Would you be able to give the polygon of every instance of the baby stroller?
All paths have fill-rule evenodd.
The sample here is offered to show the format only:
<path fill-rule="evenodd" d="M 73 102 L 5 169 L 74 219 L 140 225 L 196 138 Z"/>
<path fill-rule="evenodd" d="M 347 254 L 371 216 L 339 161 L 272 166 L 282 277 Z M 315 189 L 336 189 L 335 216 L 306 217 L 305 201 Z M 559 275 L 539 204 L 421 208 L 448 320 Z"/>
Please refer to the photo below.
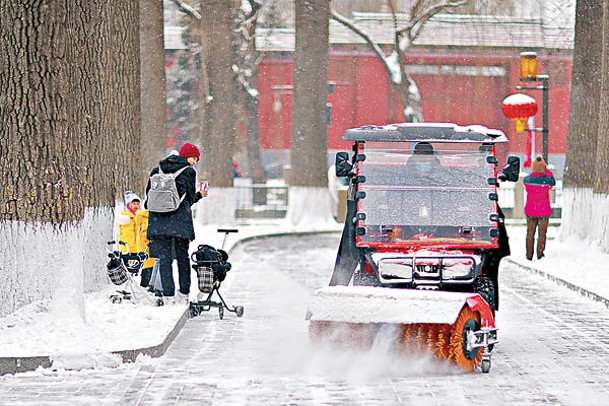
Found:
<path fill-rule="evenodd" d="M 207 298 L 202 301 L 189 302 L 189 312 L 191 317 L 195 317 L 204 311 L 208 311 L 213 307 L 218 307 L 219 318 L 223 319 L 225 309 L 236 314 L 238 317 L 242 317 L 244 310 L 244 306 L 237 306 L 229 307 L 224 300 L 219 291 L 221 284 L 224 280 L 228 271 L 231 269 L 231 265 L 228 261 L 228 254 L 223 248 L 229 233 L 238 232 L 236 229 L 219 229 L 216 231 L 225 233 L 222 249 L 216 249 L 209 245 L 199 245 L 197 251 L 192 254 L 193 268 L 196 271 L 198 280 L 198 287 L 201 293 L 208 294 Z M 220 302 L 211 300 L 214 292 L 218 295 Z"/>
<path fill-rule="evenodd" d="M 124 285 L 123 290 L 117 290 L 115 294 L 110 295 L 110 299 L 112 303 L 120 303 L 124 300 L 128 300 L 135 304 L 137 303 L 137 299 L 136 290 L 140 290 L 143 296 L 152 301 L 138 284 L 134 277 L 139 274 L 148 255 L 142 252 L 136 253 L 131 253 L 127 244 L 120 240 L 118 244 L 114 241 L 109 241 L 108 246 L 110 247 L 108 255 L 110 259 L 107 265 L 107 273 L 112 283 L 118 286 Z M 118 246 L 123 246 L 127 248 L 127 252 L 121 252 Z"/>

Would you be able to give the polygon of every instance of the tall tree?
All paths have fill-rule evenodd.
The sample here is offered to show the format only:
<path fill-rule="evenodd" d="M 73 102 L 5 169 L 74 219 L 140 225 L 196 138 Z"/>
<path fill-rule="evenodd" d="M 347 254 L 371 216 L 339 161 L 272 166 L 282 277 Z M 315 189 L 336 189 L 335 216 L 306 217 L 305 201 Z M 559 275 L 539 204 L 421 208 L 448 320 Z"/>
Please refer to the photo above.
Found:
<path fill-rule="evenodd" d="M 248 0 L 249 9 L 241 9 L 238 31 L 240 35 L 240 41 L 238 49 L 237 79 L 239 84 L 239 94 L 246 125 L 246 148 L 249 174 L 255 184 L 261 183 L 265 181 L 262 164 L 260 145 L 260 131 L 258 121 L 259 106 L 258 79 L 258 66 L 263 56 L 256 50 L 255 37 L 255 32 L 262 9 L 262 3 L 258 0 Z"/>
<path fill-rule="evenodd" d="M 326 111 L 328 68 L 329 46 L 329 21 L 330 11 L 329 0 L 295 0 L 295 14 L 296 38 L 294 58 L 291 142 L 291 161 L 290 186 L 327 188 L 327 134 Z"/>
<path fill-rule="evenodd" d="M 603 22 L 601 26 L 602 30 L 601 40 L 599 41 L 602 45 L 600 79 L 601 79 L 597 135 L 597 147 L 594 190 L 595 193 L 601 193 L 606 198 L 609 193 L 609 3 L 603 0 L 602 5 Z"/>
<path fill-rule="evenodd" d="M 356 23 L 332 9 L 332 19 L 347 27 L 363 39 L 380 60 L 385 71 L 390 84 L 399 96 L 403 106 L 405 120 L 411 122 L 418 122 L 423 121 L 420 96 L 416 83 L 407 73 L 405 67 L 406 63 L 405 56 L 408 50 L 421 33 L 429 19 L 441 12 L 459 7 L 467 4 L 469 0 L 413 0 L 408 2 L 409 6 L 406 15 L 400 15 L 396 0 L 387 0 L 387 5 L 392 13 L 394 41 L 389 55 L 379 44 L 374 42 L 373 38 L 366 32 L 358 27 Z"/>
<path fill-rule="evenodd" d="M 578 1 L 576 7 L 575 41 L 570 102 L 569 125 L 565 161 L 564 186 L 572 188 L 593 188 L 596 159 L 590 157 L 596 157 L 597 147 L 600 102 L 602 83 L 602 55 L 603 41 L 599 41 L 598 32 L 603 23 L 603 1 L 599 0 Z"/>
<path fill-rule="evenodd" d="M 207 100 L 204 127 L 205 136 L 209 139 L 209 148 L 204 153 L 206 161 L 204 165 L 209 172 L 209 181 L 216 187 L 233 187 L 232 160 L 235 152 L 236 126 L 236 112 L 235 85 L 233 69 L 235 62 L 235 54 L 233 46 L 233 32 L 236 27 L 235 18 L 238 4 L 233 0 L 206 0 L 201 3 L 201 9 L 204 41 L 203 68 L 207 75 L 209 90 L 209 96 Z"/>
<path fill-rule="evenodd" d="M 102 247 L 111 232 L 113 210 L 117 196 L 140 181 L 139 38 L 139 6 L 131 2 L 111 4 L 77 0 L 69 2 L 26 1 L 1 1 L 0 6 L 0 49 L 9 50 L 0 62 L 0 164 L 4 170 L 0 174 L 0 240 L 8 239 L 14 246 L 14 255 L 0 257 L 0 269 L 9 270 L 0 274 L 0 315 L 34 299 L 82 295 L 83 291 L 100 285 L 92 282 L 99 273 L 89 258 L 98 264 L 104 261 L 103 251 L 92 247 Z M 41 255 L 52 249 L 70 253 L 68 261 L 48 261 L 39 255 L 23 256 L 21 252 L 41 251 Z M 95 214 L 96 221 L 94 233 L 89 222 Z M 64 287 L 62 294 L 54 295 L 55 289 Z M 70 246 L 74 241 L 91 245 Z M 30 225 L 14 227 L 23 221 Z"/>
<path fill-rule="evenodd" d="M 166 105 L 166 83 L 164 37 L 163 2 L 156 0 L 140 0 L 140 43 L 141 65 L 141 140 L 142 172 L 145 178 L 149 173 L 151 168 L 157 165 L 160 159 L 165 155 L 167 146 Z"/>

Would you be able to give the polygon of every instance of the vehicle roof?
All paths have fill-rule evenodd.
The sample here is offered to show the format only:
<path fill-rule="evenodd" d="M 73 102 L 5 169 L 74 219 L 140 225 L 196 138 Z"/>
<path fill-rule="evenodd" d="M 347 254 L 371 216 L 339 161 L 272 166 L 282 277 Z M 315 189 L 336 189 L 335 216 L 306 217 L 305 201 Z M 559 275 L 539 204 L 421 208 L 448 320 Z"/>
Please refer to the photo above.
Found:
<path fill-rule="evenodd" d="M 461 126 L 451 123 L 400 123 L 398 124 L 390 124 L 381 126 L 369 125 L 346 130 L 343 136 L 344 140 L 359 141 L 422 142 L 461 143 L 500 143 L 509 142 L 504 133 L 500 130 L 490 129 L 480 125 Z"/>

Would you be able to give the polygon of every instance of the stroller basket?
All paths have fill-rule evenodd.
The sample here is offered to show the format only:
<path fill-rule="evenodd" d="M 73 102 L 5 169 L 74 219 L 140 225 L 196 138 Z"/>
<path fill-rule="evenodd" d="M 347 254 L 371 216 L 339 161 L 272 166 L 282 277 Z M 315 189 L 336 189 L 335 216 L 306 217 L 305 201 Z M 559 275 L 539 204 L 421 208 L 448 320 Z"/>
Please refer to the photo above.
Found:
<path fill-rule="evenodd" d="M 119 252 L 116 251 L 108 254 L 110 260 L 107 265 L 107 272 L 110 279 L 113 284 L 117 285 L 121 285 L 128 281 L 128 275 L 127 270 L 120 256 Z"/>
<path fill-rule="evenodd" d="M 137 274 L 148 256 L 144 253 L 125 253 L 115 250 L 108 253 L 110 260 L 107 265 L 107 273 L 112 283 L 116 285 L 121 285 L 127 282 L 129 279 L 128 273 Z M 108 245 L 115 244 L 112 240 Z M 118 243 L 124 245 L 124 243 L 120 242 Z"/>
<path fill-rule="evenodd" d="M 113 269 L 108 269 L 108 275 L 112 283 L 116 285 L 121 285 L 127 282 L 128 278 L 127 271 L 122 265 L 117 268 Z"/>
<path fill-rule="evenodd" d="M 211 293 L 213 289 L 214 275 L 212 267 L 202 266 L 196 268 L 197 275 L 198 279 L 198 286 L 199 290 L 203 293 Z"/>

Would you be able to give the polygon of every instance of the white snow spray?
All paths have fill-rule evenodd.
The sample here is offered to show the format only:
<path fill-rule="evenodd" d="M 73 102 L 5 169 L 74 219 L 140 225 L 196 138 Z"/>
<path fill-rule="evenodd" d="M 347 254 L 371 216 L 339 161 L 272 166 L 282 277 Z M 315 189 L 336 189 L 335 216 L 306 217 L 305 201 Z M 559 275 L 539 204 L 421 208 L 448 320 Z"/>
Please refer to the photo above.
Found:
<path fill-rule="evenodd" d="M 379 379 L 433 375 L 438 375 L 455 373 L 455 368 L 446 363 L 437 360 L 430 354 L 398 354 L 395 349 L 396 326 L 385 325 L 381 327 L 375 337 L 372 345 L 369 349 L 349 348 L 339 348 L 335 345 L 326 345 L 316 346 L 309 344 L 303 359 L 301 374 L 310 375 L 321 375 L 356 383 L 373 381 Z"/>

